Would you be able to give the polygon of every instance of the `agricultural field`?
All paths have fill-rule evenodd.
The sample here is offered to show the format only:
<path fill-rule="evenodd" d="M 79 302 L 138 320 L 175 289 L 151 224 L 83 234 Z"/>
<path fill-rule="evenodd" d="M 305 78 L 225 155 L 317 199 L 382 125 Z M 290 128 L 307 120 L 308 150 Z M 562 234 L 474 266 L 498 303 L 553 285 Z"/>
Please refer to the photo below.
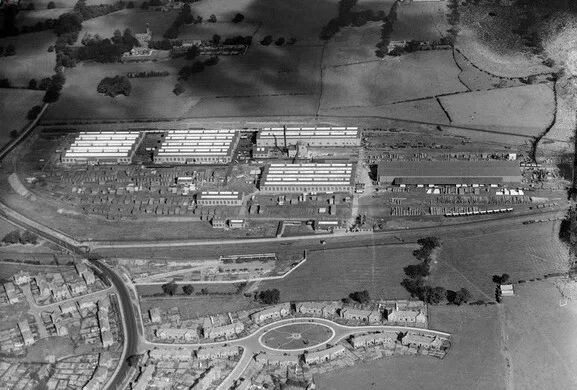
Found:
<path fill-rule="evenodd" d="M 214 34 L 221 36 L 221 41 L 224 41 L 226 38 L 238 36 L 253 36 L 259 28 L 260 23 L 250 22 L 244 22 L 236 24 L 231 22 L 224 22 L 210 23 L 204 22 L 200 24 L 195 24 L 185 25 L 181 27 L 178 37 L 179 40 L 211 40 Z M 252 42 L 256 45 L 259 42 Z"/>
<path fill-rule="evenodd" d="M 451 333 L 451 350 L 443 360 L 430 357 L 396 357 L 379 359 L 316 377 L 315 381 L 318 388 L 325 389 L 346 390 L 350 389 L 369 390 L 379 388 L 386 383 L 387 388 L 402 389 L 424 389 L 428 390 L 445 389 L 507 389 L 506 362 L 502 352 L 502 342 L 499 307 L 493 306 L 467 306 L 461 307 L 441 306 L 429 308 L 429 325 L 433 329 Z"/>
<path fill-rule="evenodd" d="M 394 24 L 394 28 L 391 34 L 391 40 L 396 41 L 409 40 L 432 41 L 438 40 L 447 34 L 447 30 L 450 28 L 446 15 L 449 11 L 445 2 L 411 2 L 399 3 L 397 11 L 397 20 Z"/>
<path fill-rule="evenodd" d="M 324 52 L 322 65 L 324 69 L 334 67 L 354 64 L 372 62 L 377 63 L 382 60 L 376 56 L 375 52 L 377 49 L 375 45 L 380 41 L 381 27 L 382 23 L 378 22 L 370 22 L 365 25 L 360 27 L 345 27 L 331 39 L 326 43 Z"/>
<path fill-rule="evenodd" d="M 437 263 L 432 265 L 432 273 L 429 280 L 432 285 L 441 285 L 448 289 L 456 289 L 464 287 L 470 290 L 477 299 L 492 300 L 495 296 L 495 285 L 492 281 L 492 275 L 506 273 L 511 276 L 511 281 L 528 280 L 551 273 L 568 271 L 570 257 L 567 248 L 558 238 L 559 222 L 549 222 L 530 225 L 521 225 L 507 231 L 492 231 L 484 229 L 456 239 L 449 236 L 441 236 L 443 244 Z"/>
<path fill-rule="evenodd" d="M 559 306 L 564 303 L 559 292 L 551 279 L 522 285 L 515 285 L 516 297 L 504 298 L 504 330 L 507 336 L 507 346 L 510 356 L 515 388 L 543 388 L 568 389 L 577 387 L 577 377 L 574 368 L 577 363 L 577 346 L 575 336 L 575 328 L 577 324 L 577 304 L 574 300 L 567 302 L 566 306 Z"/>
<path fill-rule="evenodd" d="M 453 124 L 528 136 L 535 136 L 543 132 L 552 121 L 555 108 L 553 92 L 551 84 L 535 84 L 525 86 L 501 89 L 440 97 L 441 104 L 448 111 Z"/>
<path fill-rule="evenodd" d="M 199 296 L 195 295 L 189 298 L 184 297 L 180 298 L 148 298 L 140 300 L 141 306 L 141 311 L 145 313 L 152 308 L 157 307 L 164 309 L 169 309 L 176 306 L 179 308 L 182 319 L 188 319 L 197 318 L 205 316 L 251 309 L 257 308 L 261 306 L 252 298 L 248 298 L 243 295 L 215 295 Z"/>
<path fill-rule="evenodd" d="M 281 291 L 281 301 L 316 300 L 337 300 L 347 296 L 352 292 L 362 290 L 368 290 L 372 299 L 408 299 L 408 294 L 400 284 L 404 276 L 403 267 L 415 262 L 412 252 L 414 246 L 376 246 L 334 250 L 324 250 L 309 252 L 306 262 L 284 279 L 264 282 L 258 288 L 265 289 L 276 288 Z"/>
<path fill-rule="evenodd" d="M 0 38 L 0 45 L 5 47 L 10 44 L 14 44 L 16 51 L 16 55 L 8 57 L 0 57 L 0 75 L 10 80 L 12 86 L 23 87 L 27 86 L 30 79 L 34 78 L 39 79 L 52 76 L 54 73 L 54 67 L 56 63 L 55 52 L 49 53 L 48 48 L 55 43 L 56 35 L 50 30 L 26 34 L 18 36 Z"/>
<path fill-rule="evenodd" d="M 42 22 L 48 19 L 58 19 L 59 16 L 67 12 L 71 12 L 74 8 L 57 8 L 51 9 L 41 8 L 37 5 L 35 10 L 31 11 L 22 11 L 17 14 L 16 19 L 16 25 L 20 27 L 25 26 L 33 25 L 38 22 Z"/>
<path fill-rule="evenodd" d="M 567 151 L 572 151 L 574 148 L 574 142 L 572 142 L 577 124 L 577 118 L 575 114 L 576 108 L 576 104 L 573 91 L 575 90 L 575 82 L 568 80 L 564 82 L 558 82 L 556 90 L 557 100 L 555 123 L 545 136 L 540 142 L 538 148 Z"/>
<path fill-rule="evenodd" d="M 387 104 L 451 93 L 463 92 L 468 90 L 458 79 L 459 70 L 454 61 L 450 51 L 430 51 L 428 52 L 419 52 L 395 58 L 386 58 L 381 61 L 325 69 L 323 73 L 323 94 L 321 104 L 321 109 L 326 109 L 355 106 L 381 106 Z"/>
<path fill-rule="evenodd" d="M 55 9 L 70 8 L 74 8 L 76 1 L 74 0 L 21 0 L 20 5 L 21 9 L 26 9 L 30 4 L 34 4 L 36 10 L 46 10 L 49 3 L 52 1 L 55 3 Z M 95 4 L 99 4 L 107 2 L 107 0 L 96 0 L 99 1 Z M 95 0 L 88 0 L 87 3 L 89 6 Z M 22 11 L 19 13 L 27 12 L 29 11 Z"/>
<path fill-rule="evenodd" d="M 45 92 L 41 91 L 18 89 L 0 89 L 0 147 L 5 145 L 11 141 L 10 132 L 14 130 L 20 131 L 28 124 L 27 113 L 34 105 L 42 105 L 42 98 Z"/>
<path fill-rule="evenodd" d="M 103 38 L 108 38 L 112 37 L 116 29 L 123 31 L 127 28 L 131 30 L 133 34 L 146 32 L 147 26 L 152 30 L 153 40 L 162 40 L 164 32 L 171 26 L 179 12 L 178 10 L 172 10 L 168 12 L 158 12 L 153 9 L 143 10 L 135 7 L 134 9 L 126 9 L 114 12 L 103 16 L 88 20 L 82 23 L 82 30 L 80 33 L 80 38 L 87 33 L 93 35 L 97 34 Z"/>

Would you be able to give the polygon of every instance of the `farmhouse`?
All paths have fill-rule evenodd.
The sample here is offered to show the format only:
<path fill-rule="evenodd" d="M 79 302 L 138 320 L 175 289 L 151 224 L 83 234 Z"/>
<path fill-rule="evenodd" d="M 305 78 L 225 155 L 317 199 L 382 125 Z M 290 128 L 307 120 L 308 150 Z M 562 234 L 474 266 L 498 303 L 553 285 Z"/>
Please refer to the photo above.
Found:
<path fill-rule="evenodd" d="M 69 164 L 126 164 L 130 163 L 135 152 L 140 142 L 143 138 L 139 132 L 133 131 L 102 131 L 100 132 L 80 132 L 71 145 L 61 156 L 62 163 Z"/>
<path fill-rule="evenodd" d="M 231 324 L 220 326 L 210 326 L 203 329 L 205 338 L 214 339 L 220 337 L 229 337 L 234 336 L 240 333 L 244 330 L 244 324 L 241 322 L 236 322 Z"/>
<path fill-rule="evenodd" d="M 354 192 L 355 168 L 355 164 L 349 163 L 313 163 L 291 164 L 279 164 L 270 164 L 265 167 L 260 183 L 260 190 L 263 192 L 294 192 L 299 193 L 322 192 Z"/>
<path fill-rule="evenodd" d="M 351 343 L 355 349 L 356 348 L 373 345 L 384 344 L 394 344 L 398 336 L 393 332 L 384 332 L 382 333 L 378 333 L 363 335 L 357 335 L 351 339 Z"/>
<path fill-rule="evenodd" d="M 198 194 L 196 200 L 198 205 L 207 206 L 213 206 L 217 205 L 228 206 L 241 206 L 243 199 L 243 193 L 239 193 L 238 191 L 203 191 Z"/>
<path fill-rule="evenodd" d="M 519 164 L 513 161 L 426 161 L 393 161 L 381 162 L 378 166 L 378 180 L 381 185 L 479 185 L 522 183 L 522 177 Z"/>
<path fill-rule="evenodd" d="M 171 130 L 166 132 L 163 143 L 154 157 L 154 163 L 209 164 L 227 164 L 231 162 L 235 150 L 240 138 L 239 131 L 231 129 L 207 130 L 198 129 L 196 130 Z"/>
<path fill-rule="evenodd" d="M 213 359 L 218 358 L 235 356 L 239 354 L 239 347 L 215 347 L 213 348 L 202 348 L 197 351 L 197 358 L 201 360 Z"/>
<path fill-rule="evenodd" d="M 341 355 L 345 352 L 345 347 L 341 345 L 337 345 L 332 347 L 325 350 L 318 351 L 305 354 L 305 360 L 307 364 L 320 363 L 330 360 L 334 359 Z"/>
<path fill-rule="evenodd" d="M 251 320 L 258 324 L 270 319 L 276 319 L 284 317 L 290 313 L 290 303 L 285 303 L 283 304 L 277 305 L 257 312 L 250 315 Z"/>
<path fill-rule="evenodd" d="M 256 143 L 257 147 L 273 147 L 284 148 L 296 145 L 299 143 L 310 146 L 333 147 L 360 146 L 361 142 L 360 131 L 358 127 L 271 127 L 262 129 L 257 133 Z"/>
<path fill-rule="evenodd" d="M 370 323 L 376 323 L 381 321 L 381 313 L 377 310 L 348 309 L 341 310 L 341 317 L 348 320 L 366 321 Z"/>
<path fill-rule="evenodd" d="M 290 355 L 278 355 L 262 353 L 258 353 L 255 357 L 256 362 L 263 364 L 272 365 L 282 367 L 295 366 L 299 364 L 299 355 L 294 354 Z"/>

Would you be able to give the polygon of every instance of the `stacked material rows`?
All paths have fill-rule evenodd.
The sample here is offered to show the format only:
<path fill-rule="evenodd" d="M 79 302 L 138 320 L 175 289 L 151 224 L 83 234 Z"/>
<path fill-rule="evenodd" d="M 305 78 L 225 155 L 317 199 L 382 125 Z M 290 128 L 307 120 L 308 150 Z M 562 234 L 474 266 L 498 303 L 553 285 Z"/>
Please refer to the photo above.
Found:
<path fill-rule="evenodd" d="M 130 163 L 139 143 L 142 138 L 140 133 L 136 131 L 116 131 L 104 132 L 82 132 L 77 136 L 72 144 L 64 153 L 61 158 L 62 162 L 71 164 L 82 163 Z"/>
<path fill-rule="evenodd" d="M 260 190 L 264 192 L 300 192 L 304 193 L 317 192 L 352 192 L 354 189 L 355 169 L 355 165 L 351 163 L 305 163 L 301 164 L 271 164 L 266 167 L 261 180 Z"/>
<path fill-rule="evenodd" d="M 299 142 L 312 146 L 336 147 L 349 146 L 360 146 L 361 142 L 360 132 L 358 127 L 287 127 L 286 129 L 282 127 L 272 127 L 268 128 L 264 128 L 257 134 L 257 147 L 287 147 L 290 145 L 295 145 Z"/>
<path fill-rule="evenodd" d="M 233 206 L 237 206 L 242 205 L 243 194 L 236 191 L 203 191 L 197 195 L 197 205 L 216 205 Z"/>
<path fill-rule="evenodd" d="M 163 142 L 154 159 L 155 163 L 181 163 L 204 164 L 226 164 L 231 162 L 234 151 L 239 141 L 239 131 L 232 129 L 225 129 L 211 130 L 200 129 L 196 130 L 173 130 L 167 131 Z"/>

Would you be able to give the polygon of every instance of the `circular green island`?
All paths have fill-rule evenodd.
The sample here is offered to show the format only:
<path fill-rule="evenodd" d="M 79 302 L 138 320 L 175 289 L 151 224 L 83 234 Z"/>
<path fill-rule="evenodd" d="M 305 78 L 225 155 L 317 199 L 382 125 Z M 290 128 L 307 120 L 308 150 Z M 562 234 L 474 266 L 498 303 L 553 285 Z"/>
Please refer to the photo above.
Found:
<path fill-rule="evenodd" d="M 261 343 L 266 347 L 273 349 L 286 351 L 312 348 L 328 341 L 333 337 L 334 331 L 329 327 L 325 325 L 309 323 L 297 323 L 293 324 L 282 325 L 266 332 L 260 339 Z"/>

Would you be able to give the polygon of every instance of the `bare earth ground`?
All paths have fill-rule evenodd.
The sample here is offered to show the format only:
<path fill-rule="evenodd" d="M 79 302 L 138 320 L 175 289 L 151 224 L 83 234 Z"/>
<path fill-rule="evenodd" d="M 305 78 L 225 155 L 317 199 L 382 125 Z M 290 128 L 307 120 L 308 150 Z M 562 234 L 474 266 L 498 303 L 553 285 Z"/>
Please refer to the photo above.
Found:
<path fill-rule="evenodd" d="M 0 38 L 0 45 L 5 47 L 9 44 L 14 44 L 16 51 L 16 55 L 8 57 L 0 57 L 0 76 L 8 78 L 13 86 L 19 86 L 23 87 L 27 86 L 30 79 L 34 78 L 38 79 L 54 75 L 55 57 L 55 52 L 47 53 L 48 46 L 55 44 L 56 36 L 50 29 L 46 31 L 24 34 L 19 36 Z"/>
<path fill-rule="evenodd" d="M 505 389 L 506 376 L 505 371 L 506 364 L 501 352 L 501 337 L 498 308 L 494 306 L 467 306 L 462 307 L 442 306 L 429 308 L 429 323 L 431 328 L 452 333 L 452 347 L 449 353 L 443 360 L 427 357 L 400 357 L 380 359 L 316 377 L 315 381 L 319 389 L 347 390 L 351 389 L 366 390 L 390 388 L 395 389 Z"/>
<path fill-rule="evenodd" d="M 45 92 L 41 91 L 18 89 L 0 89 L 0 147 L 11 141 L 10 132 L 14 130 L 20 131 L 28 124 L 27 113 L 34 105 L 42 105 L 42 98 Z"/>
<path fill-rule="evenodd" d="M 465 94 L 441 97 L 441 102 L 450 115 L 453 124 L 481 128 L 526 135 L 537 135 L 543 132 L 552 121 L 554 110 L 554 98 L 551 85 L 543 84 L 536 84 L 526 86 L 478 92 L 472 92 Z"/>
<path fill-rule="evenodd" d="M 550 273 L 567 271 L 569 260 L 568 249 L 558 239 L 559 222 L 551 222 L 529 225 L 520 225 L 507 231 L 488 231 L 474 233 L 469 237 L 462 237 L 456 240 L 449 237 L 442 237 L 443 247 L 438 258 L 438 263 L 434 265 L 430 281 L 431 285 L 440 285 L 450 289 L 467 288 L 473 293 L 476 299 L 493 300 L 495 296 L 495 286 L 492 280 L 492 275 L 506 273 L 510 275 L 512 282 L 540 277 Z"/>
<path fill-rule="evenodd" d="M 378 246 L 377 247 L 346 249 L 317 251 L 309 253 L 307 262 L 301 266 L 283 280 L 265 282 L 260 285 L 260 289 L 276 288 L 280 290 L 283 301 L 340 299 L 355 291 L 368 290 L 372 299 L 408 299 L 408 294 L 400 284 L 404 276 L 403 267 L 415 262 L 412 252 L 413 246 L 401 247 L 392 247 Z"/>
<path fill-rule="evenodd" d="M 504 329 L 507 336 L 506 342 L 512 361 L 512 367 L 515 389 L 568 389 L 577 388 L 577 375 L 574 369 L 577 363 L 577 338 L 575 334 L 575 329 L 577 325 L 577 303 L 571 300 L 566 306 L 560 307 L 559 302 L 561 295 L 551 280 L 516 286 L 516 296 L 504 299 Z"/>

